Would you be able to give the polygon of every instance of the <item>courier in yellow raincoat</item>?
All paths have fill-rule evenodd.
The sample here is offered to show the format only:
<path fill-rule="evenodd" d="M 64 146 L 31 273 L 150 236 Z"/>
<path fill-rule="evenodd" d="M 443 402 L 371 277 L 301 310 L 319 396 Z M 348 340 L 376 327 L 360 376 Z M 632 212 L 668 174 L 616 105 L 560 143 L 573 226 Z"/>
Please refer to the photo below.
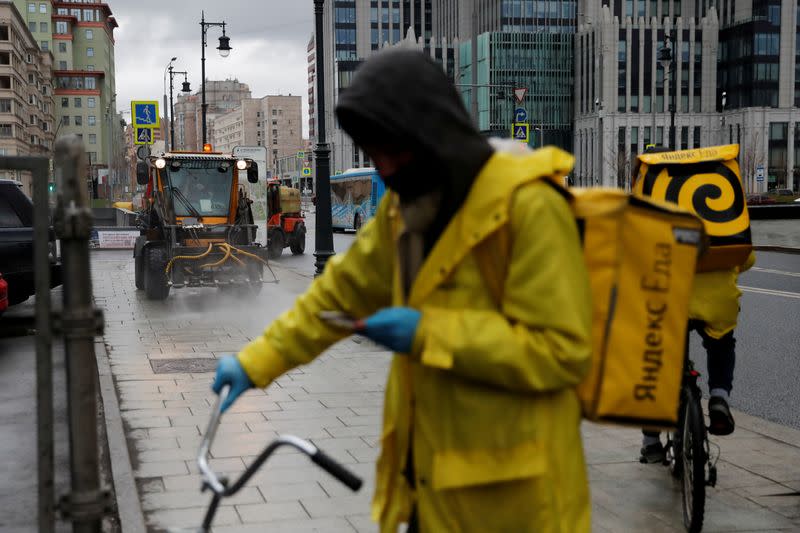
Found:
<path fill-rule="evenodd" d="M 363 227 L 347 254 L 330 259 L 324 272 L 294 306 L 237 355 L 252 384 L 262 388 L 287 371 L 310 360 L 347 334 L 319 319 L 319 311 L 337 310 L 366 320 L 368 337 L 371 319 L 387 312 L 420 317 L 406 353 L 394 354 L 386 386 L 383 425 L 372 514 L 383 532 L 396 532 L 400 523 L 410 522 L 409 531 L 494 533 L 547 532 L 573 533 L 590 531 L 590 503 L 580 430 L 581 413 L 574 388 L 584 377 L 590 364 L 590 291 L 575 221 L 566 200 L 540 176 L 565 176 L 572 167 L 573 157 L 552 147 L 525 155 L 495 153 L 474 128 L 456 92 L 436 63 L 417 51 L 395 50 L 379 53 L 363 65 L 340 101 L 337 113 L 341 125 L 371 157 L 393 192 L 384 198 L 373 220 Z M 476 262 L 474 248 L 509 224 L 513 241 L 502 304 L 498 309 Z M 237 362 L 222 361 L 216 383 L 237 385 L 237 371 L 221 367 Z M 385 161 L 406 163 L 394 172 Z"/>
<path fill-rule="evenodd" d="M 739 302 L 741 295 L 737 282 L 739 274 L 751 268 L 755 262 L 755 255 L 752 251 L 743 265 L 722 270 L 696 273 L 689 309 L 689 315 L 702 339 L 707 353 L 708 383 L 710 395 L 709 406 L 710 425 L 709 430 L 712 434 L 726 435 L 734 432 L 735 424 L 728 405 L 729 396 L 732 390 L 735 364 L 735 344 L 734 331 L 736 327 L 740 308 Z M 644 435 L 640 461 L 651 463 L 662 463 L 665 457 L 665 451 L 657 432 L 643 431 Z M 670 151 L 664 148 L 650 148 L 645 153 Z M 638 170 L 633 174 L 638 177 Z"/>

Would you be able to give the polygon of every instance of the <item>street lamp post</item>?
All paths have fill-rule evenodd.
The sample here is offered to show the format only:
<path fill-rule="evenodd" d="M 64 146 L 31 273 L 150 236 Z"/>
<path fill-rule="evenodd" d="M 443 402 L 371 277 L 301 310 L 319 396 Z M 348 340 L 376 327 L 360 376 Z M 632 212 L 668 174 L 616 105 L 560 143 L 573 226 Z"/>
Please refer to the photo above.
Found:
<path fill-rule="evenodd" d="M 331 204 L 330 181 L 330 149 L 326 141 L 325 116 L 325 92 L 324 88 L 325 74 L 323 18 L 324 6 L 324 0 L 314 0 L 316 55 L 317 111 L 317 143 L 314 153 L 316 164 L 316 201 L 315 264 L 317 276 L 322 274 L 329 258 L 334 255 Z"/>
<path fill-rule="evenodd" d="M 170 142 L 169 146 L 171 150 L 175 150 L 174 112 L 173 96 L 174 84 L 174 75 L 184 75 L 184 81 L 182 84 L 182 92 L 187 93 L 191 92 L 190 85 L 187 78 L 188 74 L 186 71 L 174 71 L 172 66 L 170 64 L 169 71 L 170 84 L 169 89 L 169 112 L 170 116 L 169 121 L 169 134 Z"/>
<path fill-rule="evenodd" d="M 167 95 L 166 82 L 167 74 L 172 65 L 178 58 L 176 57 L 172 57 L 164 71 L 163 82 L 163 107 L 165 115 L 167 114 L 169 109 L 168 104 Z M 167 138 L 167 145 L 168 147 L 171 140 L 171 138 Z M 170 118 L 166 116 L 167 120 Z M 171 116 L 171 111 L 169 111 L 169 112 Z"/>
<path fill-rule="evenodd" d="M 202 142 L 204 146 L 207 142 L 207 114 L 206 89 L 205 85 L 206 81 L 205 70 L 205 51 L 207 44 L 207 31 L 209 27 L 222 27 L 222 35 L 219 39 L 219 45 L 217 48 L 221 57 L 225 58 L 230 54 L 231 48 L 229 44 L 230 38 L 226 36 L 226 22 L 206 22 L 203 11 L 201 15 L 201 34 L 202 38 L 201 57 L 202 97 L 201 109 L 202 119 Z"/>
<path fill-rule="evenodd" d="M 669 78 L 670 85 L 669 106 L 671 117 L 670 125 L 669 146 L 671 150 L 676 150 L 676 131 L 675 124 L 676 102 L 676 86 L 677 76 L 674 75 L 675 65 L 675 56 L 672 49 L 672 43 L 676 40 L 668 34 L 665 38 L 665 45 L 658 51 L 658 59 L 662 66 L 665 72 L 665 82 Z M 666 75 L 669 71 L 669 77 Z"/>

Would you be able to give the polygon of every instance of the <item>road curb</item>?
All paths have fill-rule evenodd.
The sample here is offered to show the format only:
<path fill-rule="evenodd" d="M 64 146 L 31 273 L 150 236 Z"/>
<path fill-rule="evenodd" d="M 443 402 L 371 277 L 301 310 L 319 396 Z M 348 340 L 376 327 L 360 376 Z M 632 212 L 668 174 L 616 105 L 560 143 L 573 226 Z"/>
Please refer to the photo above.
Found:
<path fill-rule="evenodd" d="M 800 254 L 800 248 L 790 247 L 785 246 L 767 245 L 754 245 L 753 248 L 756 251 L 760 251 L 775 252 L 793 254 Z"/>
<path fill-rule="evenodd" d="M 765 437 L 800 449 L 800 430 L 769 421 L 763 418 L 747 414 L 743 412 L 732 410 L 737 426 Z"/>
<path fill-rule="evenodd" d="M 103 401 L 111 471 L 116 497 L 118 514 L 122 531 L 126 533 L 143 533 L 147 532 L 131 463 L 116 391 L 106 349 L 103 340 L 95 341 L 95 348 L 101 396 Z"/>

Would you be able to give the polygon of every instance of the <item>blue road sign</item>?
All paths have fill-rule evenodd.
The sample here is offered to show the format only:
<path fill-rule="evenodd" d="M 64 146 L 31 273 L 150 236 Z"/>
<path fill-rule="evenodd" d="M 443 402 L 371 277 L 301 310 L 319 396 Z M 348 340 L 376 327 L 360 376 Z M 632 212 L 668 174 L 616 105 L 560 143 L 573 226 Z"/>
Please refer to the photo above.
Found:
<path fill-rule="evenodd" d="M 526 109 L 521 107 L 517 107 L 514 112 L 515 116 L 514 122 L 518 123 L 522 123 L 527 122 L 528 118 L 528 113 Z"/>
<path fill-rule="evenodd" d="M 133 101 L 132 104 L 133 126 L 141 126 L 160 127 L 160 121 L 157 101 Z"/>
<path fill-rule="evenodd" d="M 137 126 L 134 130 L 135 135 L 134 140 L 134 144 L 139 145 L 148 145 L 153 144 L 154 139 L 153 128 L 149 127 L 141 127 Z"/>
<path fill-rule="evenodd" d="M 529 143 L 530 125 L 527 123 L 514 123 L 512 129 L 512 138 L 525 143 Z"/>

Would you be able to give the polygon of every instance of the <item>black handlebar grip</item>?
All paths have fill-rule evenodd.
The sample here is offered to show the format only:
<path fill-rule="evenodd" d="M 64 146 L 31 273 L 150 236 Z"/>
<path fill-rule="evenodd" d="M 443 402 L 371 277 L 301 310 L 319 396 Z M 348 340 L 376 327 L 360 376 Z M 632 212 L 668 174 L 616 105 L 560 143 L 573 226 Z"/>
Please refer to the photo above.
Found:
<path fill-rule="evenodd" d="M 318 449 L 317 452 L 310 457 L 316 464 L 325 470 L 353 491 L 356 492 L 361 488 L 363 481 L 336 461 Z"/>

